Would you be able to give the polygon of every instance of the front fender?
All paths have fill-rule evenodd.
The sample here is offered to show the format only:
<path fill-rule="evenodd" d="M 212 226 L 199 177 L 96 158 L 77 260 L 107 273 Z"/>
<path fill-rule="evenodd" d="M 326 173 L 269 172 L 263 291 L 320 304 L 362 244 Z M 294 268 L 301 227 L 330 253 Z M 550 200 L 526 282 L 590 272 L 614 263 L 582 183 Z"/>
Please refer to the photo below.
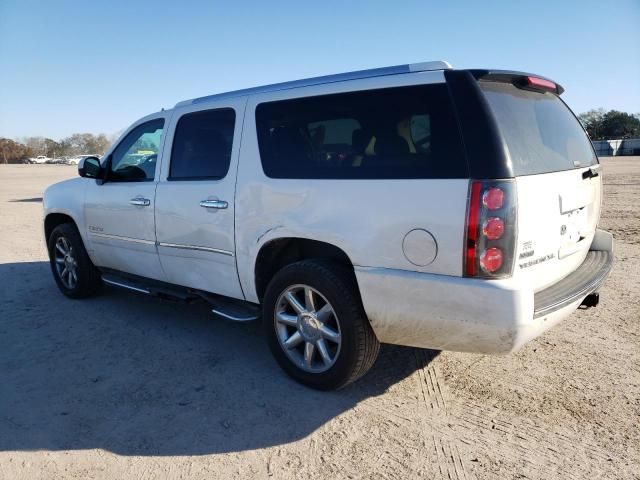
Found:
<path fill-rule="evenodd" d="M 77 227 L 85 245 L 88 245 L 86 235 L 86 230 L 84 214 L 84 201 L 85 193 L 88 182 L 86 179 L 76 178 L 54 184 L 48 187 L 45 191 L 43 197 L 43 236 L 45 231 L 44 227 L 46 218 L 50 215 L 55 214 L 62 214 L 71 218 L 75 223 Z"/>

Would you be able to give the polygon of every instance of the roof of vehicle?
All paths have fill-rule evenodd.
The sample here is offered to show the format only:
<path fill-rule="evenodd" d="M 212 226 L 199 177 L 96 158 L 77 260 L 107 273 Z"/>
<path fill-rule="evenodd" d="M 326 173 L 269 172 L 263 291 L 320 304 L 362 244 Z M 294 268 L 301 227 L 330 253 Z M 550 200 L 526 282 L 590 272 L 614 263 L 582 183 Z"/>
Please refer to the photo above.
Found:
<path fill-rule="evenodd" d="M 430 61 L 425 62 L 362 70 L 337 74 L 316 77 L 262 86 L 248 88 L 234 91 L 216 94 L 183 101 L 176 104 L 175 107 L 200 103 L 221 99 L 260 93 L 284 90 L 309 86 L 382 76 L 408 73 L 424 71 L 445 70 L 453 69 L 447 61 Z"/>

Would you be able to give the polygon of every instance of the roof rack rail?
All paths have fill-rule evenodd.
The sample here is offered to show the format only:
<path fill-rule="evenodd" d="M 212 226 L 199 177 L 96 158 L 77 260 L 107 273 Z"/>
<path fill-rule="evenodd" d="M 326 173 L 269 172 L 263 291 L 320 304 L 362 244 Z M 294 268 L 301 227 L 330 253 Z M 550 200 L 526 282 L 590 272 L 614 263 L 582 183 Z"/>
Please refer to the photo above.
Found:
<path fill-rule="evenodd" d="M 174 106 L 176 107 L 206 102 L 211 100 L 215 100 L 260 93 L 285 90 L 302 87 L 375 77 L 424 71 L 445 70 L 452 69 L 452 67 L 447 61 L 430 61 L 417 63 L 393 66 L 369 69 L 297 80 L 249 88 L 205 96 L 179 102 Z"/>

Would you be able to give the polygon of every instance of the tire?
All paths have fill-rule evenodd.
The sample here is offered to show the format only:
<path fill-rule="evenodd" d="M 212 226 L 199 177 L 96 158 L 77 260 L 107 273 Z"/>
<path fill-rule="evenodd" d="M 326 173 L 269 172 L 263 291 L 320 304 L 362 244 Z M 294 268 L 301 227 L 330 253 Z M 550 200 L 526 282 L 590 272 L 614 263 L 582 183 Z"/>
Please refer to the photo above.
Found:
<path fill-rule="evenodd" d="M 53 231 L 48 240 L 48 249 L 51 269 L 56 283 L 61 292 L 68 297 L 76 299 L 89 297 L 98 294 L 102 285 L 101 275 L 89 258 L 77 228 L 72 223 L 67 223 L 57 226 Z M 64 254 L 65 249 L 69 255 Z"/>
<path fill-rule="evenodd" d="M 263 325 L 270 348 L 279 365 L 295 380 L 307 386 L 321 390 L 332 390 L 341 388 L 355 381 L 367 373 L 376 360 L 380 345 L 365 314 L 353 272 L 342 265 L 323 260 L 304 260 L 289 265 L 278 271 L 267 287 L 263 303 Z M 291 300 L 291 293 L 297 302 L 297 310 Z M 310 291 L 311 301 L 307 300 Z"/>

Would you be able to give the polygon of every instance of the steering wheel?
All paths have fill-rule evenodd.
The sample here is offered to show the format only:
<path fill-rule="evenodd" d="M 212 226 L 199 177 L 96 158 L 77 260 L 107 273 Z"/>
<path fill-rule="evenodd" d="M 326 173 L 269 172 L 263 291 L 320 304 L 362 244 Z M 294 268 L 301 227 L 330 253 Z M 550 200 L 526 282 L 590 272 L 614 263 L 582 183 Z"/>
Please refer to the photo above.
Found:
<path fill-rule="evenodd" d="M 158 154 L 151 154 L 146 157 L 139 163 L 139 167 L 144 171 L 147 177 L 153 178 L 155 171 L 155 166 L 157 159 Z"/>

